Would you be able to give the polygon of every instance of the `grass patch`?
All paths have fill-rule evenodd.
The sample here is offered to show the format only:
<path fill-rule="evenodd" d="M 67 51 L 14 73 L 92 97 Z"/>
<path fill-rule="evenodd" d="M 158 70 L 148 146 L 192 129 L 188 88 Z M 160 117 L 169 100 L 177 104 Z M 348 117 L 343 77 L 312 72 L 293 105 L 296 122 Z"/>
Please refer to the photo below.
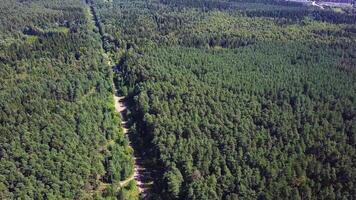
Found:
<path fill-rule="evenodd" d="M 69 28 L 65 27 L 55 27 L 53 28 L 49 28 L 44 31 L 46 33 L 61 33 L 68 34 L 69 32 Z"/>
<path fill-rule="evenodd" d="M 39 36 L 27 36 L 25 40 L 26 43 L 28 44 L 32 44 L 37 41 L 38 37 Z"/>
<path fill-rule="evenodd" d="M 333 11 L 337 13 L 344 13 L 343 9 L 341 8 L 333 8 Z"/>

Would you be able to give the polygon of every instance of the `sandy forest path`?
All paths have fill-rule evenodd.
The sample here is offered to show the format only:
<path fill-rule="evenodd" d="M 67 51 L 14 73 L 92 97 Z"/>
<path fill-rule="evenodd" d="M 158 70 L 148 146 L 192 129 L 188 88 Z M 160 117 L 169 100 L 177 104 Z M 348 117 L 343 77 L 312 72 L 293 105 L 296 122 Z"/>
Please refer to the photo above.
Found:
<path fill-rule="evenodd" d="M 135 180 L 140 194 L 141 199 L 148 199 L 147 184 L 144 184 L 144 177 L 143 175 L 147 172 L 143 166 L 143 162 L 141 158 L 134 152 L 133 156 L 134 162 L 134 171 L 132 175 L 126 179 L 120 182 L 119 187 L 124 187 L 128 185 L 130 181 Z M 113 86 L 114 92 L 113 96 L 114 100 L 115 109 L 121 116 L 121 125 L 124 134 L 129 134 L 129 129 L 126 116 L 127 108 L 125 101 L 125 97 L 119 95 L 118 91 L 113 80 Z M 97 27 L 102 38 L 104 37 L 104 33 L 100 24 L 94 8 L 89 3 L 89 1 L 86 1 L 89 7 L 88 14 L 90 19 L 89 20 L 93 23 L 90 23 L 90 27 Z M 107 62 L 108 66 L 112 67 L 113 65 L 109 56 L 103 48 L 103 54 L 104 58 Z M 108 184 L 101 184 L 101 188 L 98 189 L 98 191 L 102 191 L 107 188 Z M 131 149 L 134 149 L 132 145 L 130 140 L 129 145 Z"/>
<path fill-rule="evenodd" d="M 141 173 L 144 169 L 140 164 L 140 158 L 138 157 L 134 154 L 134 174 L 125 180 L 120 182 L 121 187 L 122 187 L 128 184 L 131 180 L 135 179 L 136 182 L 140 193 L 142 198 L 144 198 L 147 196 L 146 191 L 145 185 L 143 181 L 143 177 Z M 118 95 L 117 89 L 113 86 L 115 88 L 114 97 L 115 108 L 117 112 L 121 114 L 121 126 L 123 129 L 124 134 L 128 134 L 129 130 L 127 124 L 126 115 L 127 107 L 125 104 L 125 97 L 121 96 Z M 131 148 L 132 148 L 131 144 L 129 144 Z"/>

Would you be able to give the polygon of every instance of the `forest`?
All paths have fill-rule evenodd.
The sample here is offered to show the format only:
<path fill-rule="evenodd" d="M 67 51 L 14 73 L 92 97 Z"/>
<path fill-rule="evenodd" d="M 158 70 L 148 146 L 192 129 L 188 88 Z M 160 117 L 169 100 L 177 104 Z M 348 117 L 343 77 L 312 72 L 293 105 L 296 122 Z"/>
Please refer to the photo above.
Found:
<path fill-rule="evenodd" d="M 356 84 L 356 16 L 354 8 L 346 8 L 340 12 L 329 9 L 323 10 L 294 3 L 273 1 L 170 1 L 116 0 L 110 1 L 94 0 L 100 23 L 105 33 L 105 49 L 111 52 L 111 56 L 116 63 L 114 78 L 122 93 L 128 97 L 132 140 L 145 157 L 149 168 L 157 173 L 150 174 L 155 181 L 150 191 L 151 199 L 350 199 L 355 199 L 356 170 L 355 166 L 356 128 Z"/>
<path fill-rule="evenodd" d="M 89 13 L 89 7 L 81 0 L 24 1 L 2 0 L 0 4 L 0 83 L 0 199 L 116 199 L 120 197 L 126 199 L 137 199 L 137 189 L 133 181 L 125 187 L 118 187 L 119 182 L 132 174 L 133 168 L 132 150 L 128 146 L 128 139 L 123 134 L 120 124 L 120 117 L 114 110 L 112 81 L 113 77 L 111 68 L 107 65 L 102 53 L 100 35 L 96 32 Z"/>
<path fill-rule="evenodd" d="M 138 185 L 134 180 L 122 185 L 133 174 L 135 154 L 141 157 L 148 173 L 142 175 L 150 181 L 146 183 L 149 195 L 142 199 L 166 200 L 181 199 L 204 200 L 271 199 L 334 199 L 347 200 L 356 198 L 356 9 L 351 7 L 324 10 L 292 2 L 275 0 L 34 0 L 1 0 L 0 8 L 0 199 L 108 199 L 132 200 L 140 199 Z M 126 99 L 129 134 L 125 135 L 121 126 L 122 119 L 115 110 L 113 95 L 115 86 Z"/>

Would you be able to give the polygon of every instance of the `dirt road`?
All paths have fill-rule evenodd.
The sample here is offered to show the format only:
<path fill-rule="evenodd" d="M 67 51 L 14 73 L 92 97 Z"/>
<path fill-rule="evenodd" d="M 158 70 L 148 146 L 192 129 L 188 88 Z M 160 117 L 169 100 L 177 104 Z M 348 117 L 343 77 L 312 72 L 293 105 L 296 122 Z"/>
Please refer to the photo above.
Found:
<path fill-rule="evenodd" d="M 143 176 L 140 172 L 144 171 L 144 168 L 139 164 L 141 159 L 135 156 L 134 157 L 134 175 L 124 181 L 120 182 L 120 186 L 125 186 L 127 183 L 133 179 L 135 179 L 141 195 L 141 197 L 145 198 L 147 196 L 146 192 L 145 185 L 143 182 Z M 127 135 L 129 130 L 127 126 L 127 122 L 125 118 L 125 113 L 127 109 L 123 96 L 118 96 L 117 92 L 115 89 L 114 99 L 115 107 L 116 111 L 120 113 L 122 122 L 121 122 L 123 130 L 123 131 Z"/>

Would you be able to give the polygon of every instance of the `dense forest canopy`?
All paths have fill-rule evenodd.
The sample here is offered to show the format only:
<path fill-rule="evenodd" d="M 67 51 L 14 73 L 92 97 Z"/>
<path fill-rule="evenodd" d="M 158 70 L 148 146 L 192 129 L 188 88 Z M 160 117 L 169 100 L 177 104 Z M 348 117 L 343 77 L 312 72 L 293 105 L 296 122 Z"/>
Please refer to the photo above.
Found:
<path fill-rule="evenodd" d="M 88 6 L 84 2 L 77 0 L 53 0 L 23 1 L 1 0 L 0 8 L 0 113 L 0 199 L 97 199 L 122 196 L 128 198 L 136 192 L 134 183 L 117 191 L 119 181 L 123 180 L 132 174 L 132 150 L 127 146 L 128 142 L 119 127 L 120 118 L 114 111 L 112 92 L 112 72 L 103 57 L 99 33 L 94 33 Z"/>
<path fill-rule="evenodd" d="M 273 1 L 177 1 L 163 0 L 159 1 L 95 0 L 94 4 L 97 9 L 101 24 L 106 34 L 105 47 L 117 61 L 116 72 L 116 84 L 120 86 L 121 92 L 129 97 L 131 122 L 136 144 L 144 151 L 148 161 L 159 172 L 152 190 L 153 199 L 355 199 L 355 159 L 356 131 L 355 106 L 356 28 L 355 11 L 351 8 L 345 8 L 340 12 L 330 9 L 323 10 L 291 2 Z"/>
<path fill-rule="evenodd" d="M 136 153 L 143 157 L 151 180 L 149 194 L 150 199 L 222 199 L 226 200 L 245 199 L 356 199 L 356 13 L 353 7 L 320 9 L 293 2 L 273 0 L 19 0 L 2 0 L 0 6 L 0 199 L 138 199 L 138 189 L 133 180 L 124 186 L 120 184 L 133 174 L 134 152 L 120 126 L 120 119 L 113 106 L 113 80 L 120 93 L 127 97 L 130 139 Z"/>

